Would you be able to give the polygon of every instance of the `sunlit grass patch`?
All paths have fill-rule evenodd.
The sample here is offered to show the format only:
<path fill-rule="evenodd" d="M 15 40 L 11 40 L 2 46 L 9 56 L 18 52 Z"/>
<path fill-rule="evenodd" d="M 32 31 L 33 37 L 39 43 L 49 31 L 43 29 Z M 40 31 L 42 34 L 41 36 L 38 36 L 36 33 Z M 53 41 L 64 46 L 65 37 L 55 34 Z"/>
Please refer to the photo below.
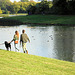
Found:
<path fill-rule="evenodd" d="M 3 75 L 75 75 L 75 63 L 66 61 L 64 61 L 53 59 L 48 58 L 44 57 L 37 56 L 28 54 L 20 53 L 9 51 L 4 50 L 0 50 L 0 68 L 1 66 L 0 70 L 0 74 Z"/>

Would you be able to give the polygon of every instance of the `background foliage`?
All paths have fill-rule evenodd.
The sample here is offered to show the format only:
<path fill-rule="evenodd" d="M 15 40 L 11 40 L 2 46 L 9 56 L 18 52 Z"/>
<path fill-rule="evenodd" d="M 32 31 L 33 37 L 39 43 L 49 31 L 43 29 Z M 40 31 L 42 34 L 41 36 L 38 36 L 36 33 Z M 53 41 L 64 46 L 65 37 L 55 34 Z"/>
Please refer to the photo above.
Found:
<path fill-rule="evenodd" d="M 10 0 L 0 0 L 0 13 L 1 11 L 0 15 L 1 13 L 6 14 L 11 13 L 15 14 L 16 12 L 16 14 L 19 13 L 28 13 L 29 15 L 34 14 L 44 14 L 42 15 L 47 14 L 53 14 L 66 15 L 67 14 L 72 15 L 73 14 L 74 16 L 75 12 L 75 1 L 71 1 L 61 0 L 54 1 L 56 2 L 48 1 L 44 0 L 40 2 L 29 1 L 28 3 L 28 1 L 18 2 L 14 1 L 14 3 L 10 2 Z"/>

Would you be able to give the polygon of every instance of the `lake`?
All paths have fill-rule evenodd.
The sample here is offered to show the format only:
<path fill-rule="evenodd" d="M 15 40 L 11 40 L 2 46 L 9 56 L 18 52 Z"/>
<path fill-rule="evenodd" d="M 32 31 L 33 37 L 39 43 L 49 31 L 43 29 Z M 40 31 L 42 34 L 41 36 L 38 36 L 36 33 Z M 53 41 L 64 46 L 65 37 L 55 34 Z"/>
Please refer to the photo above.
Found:
<path fill-rule="evenodd" d="M 2 17 L 0 17 L 0 18 L 4 18 Z"/>
<path fill-rule="evenodd" d="M 29 54 L 40 56 L 45 57 L 57 59 L 62 60 L 68 61 L 75 62 L 75 27 L 59 26 L 33 26 L 21 25 L 19 26 L 0 26 L 0 44 L 1 44 L 5 42 L 3 41 L 8 41 L 8 42 L 12 40 L 16 30 L 20 31 L 19 32 L 19 34 L 21 34 L 23 29 L 25 29 L 27 34 L 29 37 L 31 42 L 29 43 L 28 41 L 27 45 L 27 49 Z M 11 45 L 12 46 L 11 51 L 15 51 L 14 44 L 14 42 L 12 42 Z M 20 44 L 18 44 L 18 48 L 21 50 L 19 52 L 23 53 L 22 46 L 21 48 Z M 1 45 L 0 45 L 0 49 L 4 49 L 6 50 L 5 46 L 3 45 L 5 44 Z"/>

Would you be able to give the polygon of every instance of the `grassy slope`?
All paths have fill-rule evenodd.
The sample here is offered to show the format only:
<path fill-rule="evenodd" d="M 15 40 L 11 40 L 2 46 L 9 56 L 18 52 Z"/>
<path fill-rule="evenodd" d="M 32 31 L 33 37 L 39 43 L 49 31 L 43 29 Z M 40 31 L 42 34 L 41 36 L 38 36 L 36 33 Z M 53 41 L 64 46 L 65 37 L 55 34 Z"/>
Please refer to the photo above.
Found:
<path fill-rule="evenodd" d="M 5 18 L 8 19 L 12 19 L 17 20 L 23 23 L 43 23 L 56 24 L 75 24 L 75 16 L 73 15 L 74 16 L 70 16 L 64 15 L 66 16 L 60 15 L 26 15 L 28 16 L 23 16 L 11 17 Z"/>
<path fill-rule="evenodd" d="M 2 50 L 0 50 L 0 75 L 75 75 L 75 63 L 63 61 L 58 60 L 54 59 L 47 58 L 38 56 L 31 55 L 22 53 L 13 52 Z"/>

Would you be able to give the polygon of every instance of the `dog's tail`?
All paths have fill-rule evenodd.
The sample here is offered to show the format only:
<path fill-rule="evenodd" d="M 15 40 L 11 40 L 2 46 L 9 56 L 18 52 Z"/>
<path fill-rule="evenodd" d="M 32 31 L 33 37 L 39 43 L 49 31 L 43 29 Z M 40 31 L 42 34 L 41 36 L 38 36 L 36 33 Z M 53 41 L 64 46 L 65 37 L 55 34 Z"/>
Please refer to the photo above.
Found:
<path fill-rule="evenodd" d="M 3 43 L 1 44 L 0 45 L 1 45 L 5 44 Z"/>

